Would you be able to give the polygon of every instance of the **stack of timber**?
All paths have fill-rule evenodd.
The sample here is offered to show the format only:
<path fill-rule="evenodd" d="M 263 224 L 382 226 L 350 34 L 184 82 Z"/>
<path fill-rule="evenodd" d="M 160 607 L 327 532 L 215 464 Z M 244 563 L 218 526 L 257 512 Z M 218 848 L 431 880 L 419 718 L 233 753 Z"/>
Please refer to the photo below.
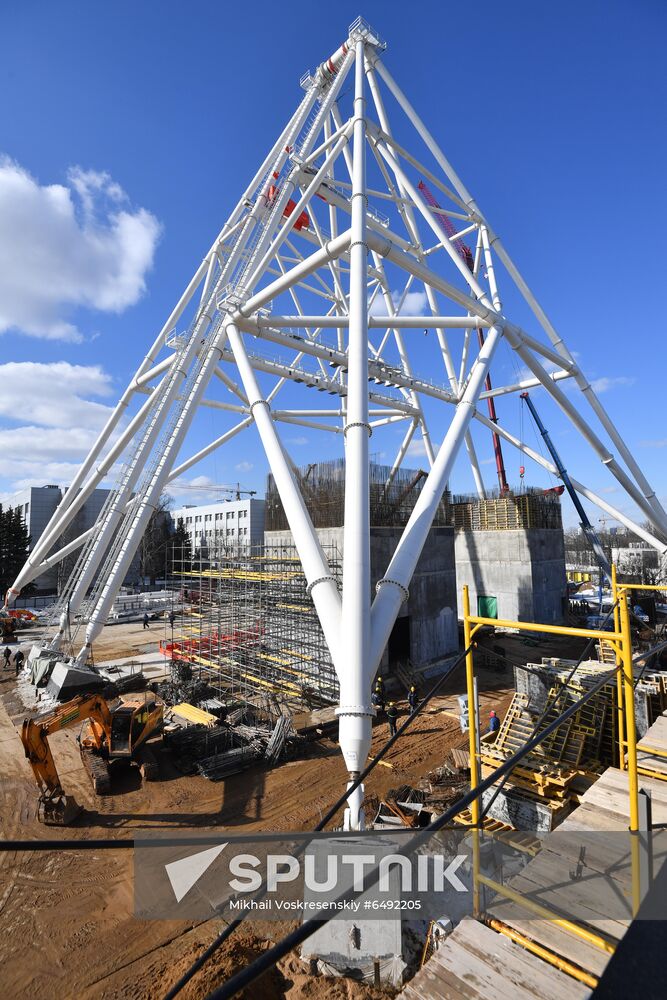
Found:
<path fill-rule="evenodd" d="M 557 496 L 551 495 L 525 493 L 487 499 L 455 497 L 451 505 L 451 523 L 455 529 L 500 531 L 533 528 L 560 529 L 562 525 L 560 504 Z"/>

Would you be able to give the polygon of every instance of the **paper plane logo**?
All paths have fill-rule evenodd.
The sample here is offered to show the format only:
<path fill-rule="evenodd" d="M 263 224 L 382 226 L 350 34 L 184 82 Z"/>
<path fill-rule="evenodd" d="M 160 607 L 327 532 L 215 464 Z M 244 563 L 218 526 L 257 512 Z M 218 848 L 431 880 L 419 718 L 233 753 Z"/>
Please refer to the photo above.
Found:
<path fill-rule="evenodd" d="M 212 848 L 199 852 L 174 862 L 164 865 L 177 902 L 181 901 L 189 891 L 203 875 L 226 847 L 228 841 Z"/>

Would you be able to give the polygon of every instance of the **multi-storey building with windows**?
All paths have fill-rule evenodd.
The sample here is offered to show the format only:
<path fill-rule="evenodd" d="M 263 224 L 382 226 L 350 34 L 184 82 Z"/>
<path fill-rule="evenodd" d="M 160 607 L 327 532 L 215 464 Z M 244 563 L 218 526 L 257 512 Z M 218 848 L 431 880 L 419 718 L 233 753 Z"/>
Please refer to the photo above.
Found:
<path fill-rule="evenodd" d="M 226 548 L 233 550 L 255 548 L 263 544 L 264 528 L 264 500 L 249 498 L 242 500 L 218 501 L 211 504 L 198 506 L 188 505 L 170 512 L 174 529 L 181 518 L 190 538 L 193 555 L 199 552 L 206 556 L 210 550 Z"/>
<path fill-rule="evenodd" d="M 65 493 L 67 488 L 56 485 L 46 485 L 39 487 L 28 487 L 8 497 L 5 501 L 5 507 L 20 511 L 27 528 L 30 539 L 29 551 L 33 550 Z M 75 516 L 62 541 L 71 541 L 93 527 L 109 493 L 108 489 L 95 489 Z M 79 554 L 78 550 L 35 579 L 34 587 L 37 594 L 52 594 L 60 590 L 68 576 Z M 135 557 L 126 577 L 125 583 L 136 583 L 138 579 L 138 558 Z"/>

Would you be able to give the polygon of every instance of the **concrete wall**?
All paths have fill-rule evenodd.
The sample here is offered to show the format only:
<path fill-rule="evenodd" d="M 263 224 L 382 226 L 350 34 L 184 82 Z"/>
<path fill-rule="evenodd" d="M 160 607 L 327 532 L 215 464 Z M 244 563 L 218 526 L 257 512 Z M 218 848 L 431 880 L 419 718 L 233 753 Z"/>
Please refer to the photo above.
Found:
<path fill-rule="evenodd" d="M 437 661 L 458 649 L 458 633 L 456 613 L 456 582 L 453 529 L 448 527 L 436 527 L 431 529 L 409 588 L 409 600 L 402 605 L 398 618 L 409 618 L 409 658 L 413 665 L 419 666 Z M 402 533 L 402 528 L 371 528 L 371 584 L 374 597 L 376 583 L 384 574 Z M 340 559 L 344 561 L 343 528 L 326 528 L 316 531 L 325 549 L 335 545 Z M 265 547 L 293 545 L 291 532 L 265 532 Z M 383 658 L 383 667 L 387 669 L 389 658 L 387 649 Z M 389 646 L 395 646 L 391 639 Z"/>
<path fill-rule="evenodd" d="M 565 560 L 563 535 L 560 530 L 533 528 L 521 530 L 495 531 L 457 530 L 455 539 L 457 596 L 459 601 L 463 584 L 469 585 L 472 611 L 476 612 L 478 595 L 497 597 L 499 618 L 554 624 L 561 622 L 563 617 L 563 600 L 566 590 Z"/>

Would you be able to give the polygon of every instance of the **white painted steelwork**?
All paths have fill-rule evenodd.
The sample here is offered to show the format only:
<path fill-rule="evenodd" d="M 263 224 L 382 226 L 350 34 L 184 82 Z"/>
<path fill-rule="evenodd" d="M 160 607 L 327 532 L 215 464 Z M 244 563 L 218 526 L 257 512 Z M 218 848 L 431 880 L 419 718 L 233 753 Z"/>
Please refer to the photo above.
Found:
<path fill-rule="evenodd" d="M 250 427 L 256 428 L 277 486 L 340 682 L 340 743 L 347 770 L 353 778 L 367 762 L 371 731 L 371 684 L 455 462 L 464 445 L 479 493 L 485 490 L 472 428 L 491 429 L 554 476 L 554 466 L 478 408 L 479 401 L 542 385 L 648 521 L 648 528 L 573 478 L 577 491 L 665 554 L 667 517 L 655 493 L 570 352 L 442 150 L 381 60 L 385 44 L 361 17 L 332 55 L 300 80 L 304 95 L 166 320 L 6 598 L 8 603 L 42 571 L 78 549 L 80 554 L 61 599 L 51 647 L 62 648 L 69 632 L 86 632 L 71 651 L 80 664 L 88 658 L 163 487 Z M 282 423 L 331 432 L 346 450 L 343 586 L 340 594 L 302 496 L 290 455 L 277 429 Z M 390 461 L 389 484 L 416 444 L 422 448 L 428 473 L 408 523 L 374 596 L 371 592 L 368 464 L 373 434 L 398 422 L 396 446 Z M 115 484 L 94 528 L 72 540 L 66 532 L 91 491 L 112 475 Z M 230 422 L 187 458 L 181 455 L 188 429 L 201 407 Z M 512 282 L 536 319 L 535 330 L 526 331 L 504 313 L 499 289 L 504 277 Z M 501 348 L 531 374 L 485 392 L 485 378 Z M 363 788 L 350 799 L 344 824 L 352 830 L 363 826 Z M 402 110 L 398 133 L 410 149 L 396 141 L 385 102 L 387 90 Z M 421 179 L 437 190 L 441 208 L 426 203 L 419 189 Z M 578 391 L 600 424 L 592 427 L 574 396 Z M 441 217 L 455 220 L 456 236 L 447 236 Z M 424 299 L 425 316 L 410 308 L 416 297 Z M 485 330 L 484 346 L 476 350 L 475 329 Z M 463 239 L 471 246 L 468 263 L 460 257 Z M 289 387 L 290 396 L 280 408 L 275 399 Z M 566 379 L 573 392 L 565 394 L 558 383 Z"/>

